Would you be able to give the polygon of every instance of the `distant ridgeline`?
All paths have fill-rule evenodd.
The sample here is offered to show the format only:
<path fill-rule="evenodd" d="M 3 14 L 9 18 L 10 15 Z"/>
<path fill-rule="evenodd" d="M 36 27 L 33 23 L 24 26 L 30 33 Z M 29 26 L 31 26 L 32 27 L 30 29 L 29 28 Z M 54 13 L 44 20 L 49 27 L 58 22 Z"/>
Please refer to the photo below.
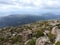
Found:
<path fill-rule="evenodd" d="M 3 17 L 0 18 L 0 27 L 11 26 L 15 26 L 22 25 L 34 22 L 41 20 L 45 20 L 54 19 L 59 19 L 60 17 L 60 15 L 56 15 L 48 13 L 47 14 L 39 15 L 11 15 Z"/>

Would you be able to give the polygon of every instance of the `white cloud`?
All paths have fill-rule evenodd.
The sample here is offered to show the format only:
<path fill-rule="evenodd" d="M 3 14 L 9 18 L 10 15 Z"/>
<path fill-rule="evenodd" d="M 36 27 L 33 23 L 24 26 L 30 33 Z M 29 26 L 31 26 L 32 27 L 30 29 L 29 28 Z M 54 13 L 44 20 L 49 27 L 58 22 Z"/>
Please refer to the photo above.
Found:
<path fill-rule="evenodd" d="M 60 1 L 58 0 L 46 0 L 46 2 L 44 3 L 47 9 L 48 7 L 51 8 L 60 8 Z"/>
<path fill-rule="evenodd" d="M 1 11 L 5 12 L 3 11 L 7 12 L 11 11 L 10 12 L 12 11 L 21 10 L 38 10 L 46 8 L 50 9 L 48 8 L 58 8 L 56 9 L 60 8 L 60 0 L 0 0 L 0 13 Z"/>
<path fill-rule="evenodd" d="M 8 7 L 9 8 L 9 7 L 18 7 L 18 8 L 25 8 L 26 7 L 26 8 L 29 8 L 30 7 L 30 8 L 33 8 L 34 7 L 34 8 L 46 8 L 46 7 L 52 7 L 53 8 L 53 7 L 55 8 L 55 7 L 60 7 L 60 5 L 59 5 L 60 3 L 59 3 L 60 1 L 59 0 L 0 0 L 1 3 L 0 4 L 3 2 L 3 3 L 6 3 L 7 7 L 6 6 L 4 7 L 5 4 L 2 7 L 7 8 Z M 8 4 L 9 3 L 9 4 Z M 10 4 L 10 5 L 9 4 Z M 0 7 L 1 7 L 1 6 Z"/>

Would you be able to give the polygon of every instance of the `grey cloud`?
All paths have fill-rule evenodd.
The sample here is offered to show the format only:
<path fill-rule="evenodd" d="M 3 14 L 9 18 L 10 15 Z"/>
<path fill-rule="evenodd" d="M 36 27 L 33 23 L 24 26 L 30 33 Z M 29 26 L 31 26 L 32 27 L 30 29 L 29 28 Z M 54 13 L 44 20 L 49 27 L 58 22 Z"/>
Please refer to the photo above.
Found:
<path fill-rule="evenodd" d="M 15 4 L 10 0 L 0 0 L 0 4 L 12 5 Z"/>
<path fill-rule="evenodd" d="M 0 0 L 0 4 L 12 5 L 14 4 L 6 2 L 1 2 Z"/>

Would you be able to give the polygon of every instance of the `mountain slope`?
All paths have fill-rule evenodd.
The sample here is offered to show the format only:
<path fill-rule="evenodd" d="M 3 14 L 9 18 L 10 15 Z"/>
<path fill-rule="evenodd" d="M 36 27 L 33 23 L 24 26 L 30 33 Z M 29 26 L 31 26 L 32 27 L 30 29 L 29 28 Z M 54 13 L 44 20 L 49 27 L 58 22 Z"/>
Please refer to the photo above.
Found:
<path fill-rule="evenodd" d="M 38 16 L 28 15 L 20 15 L 22 16 L 18 15 L 9 15 L 11 16 L 7 16 L 0 19 L 0 26 L 16 26 L 25 24 L 29 23 L 34 22 L 41 19 L 42 21 L 43 18 Z"/>
<path fill-rule="evenodd" d="M 40 20 L 44 20 L 55 19 L 59 19 L 60 17 L 60 15 L 50 14 L 52 13 L 49 13 L 45 14 L 40 15 L 42 16 L 36 15 L 16 15 L 18 14 L 14 15 L 11 15 L 0 18 L 0 27 L 9 26 L 16 26 L 25 24 L 34 22 Z"/>

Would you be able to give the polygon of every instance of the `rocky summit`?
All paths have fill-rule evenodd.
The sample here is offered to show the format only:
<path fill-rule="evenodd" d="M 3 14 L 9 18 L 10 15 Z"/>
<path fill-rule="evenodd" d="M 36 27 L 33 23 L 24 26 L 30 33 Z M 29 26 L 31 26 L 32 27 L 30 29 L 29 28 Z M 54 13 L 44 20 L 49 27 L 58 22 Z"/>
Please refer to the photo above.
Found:
<path fill-rule="evenodd" d="M 0 28 L 0 45 L 60 45 L 60 20 L 48 20 L 46 21 L 40 21 L 33 23 L 23 25 L 15 27 L 13 26 L 9 26 Z"/>

